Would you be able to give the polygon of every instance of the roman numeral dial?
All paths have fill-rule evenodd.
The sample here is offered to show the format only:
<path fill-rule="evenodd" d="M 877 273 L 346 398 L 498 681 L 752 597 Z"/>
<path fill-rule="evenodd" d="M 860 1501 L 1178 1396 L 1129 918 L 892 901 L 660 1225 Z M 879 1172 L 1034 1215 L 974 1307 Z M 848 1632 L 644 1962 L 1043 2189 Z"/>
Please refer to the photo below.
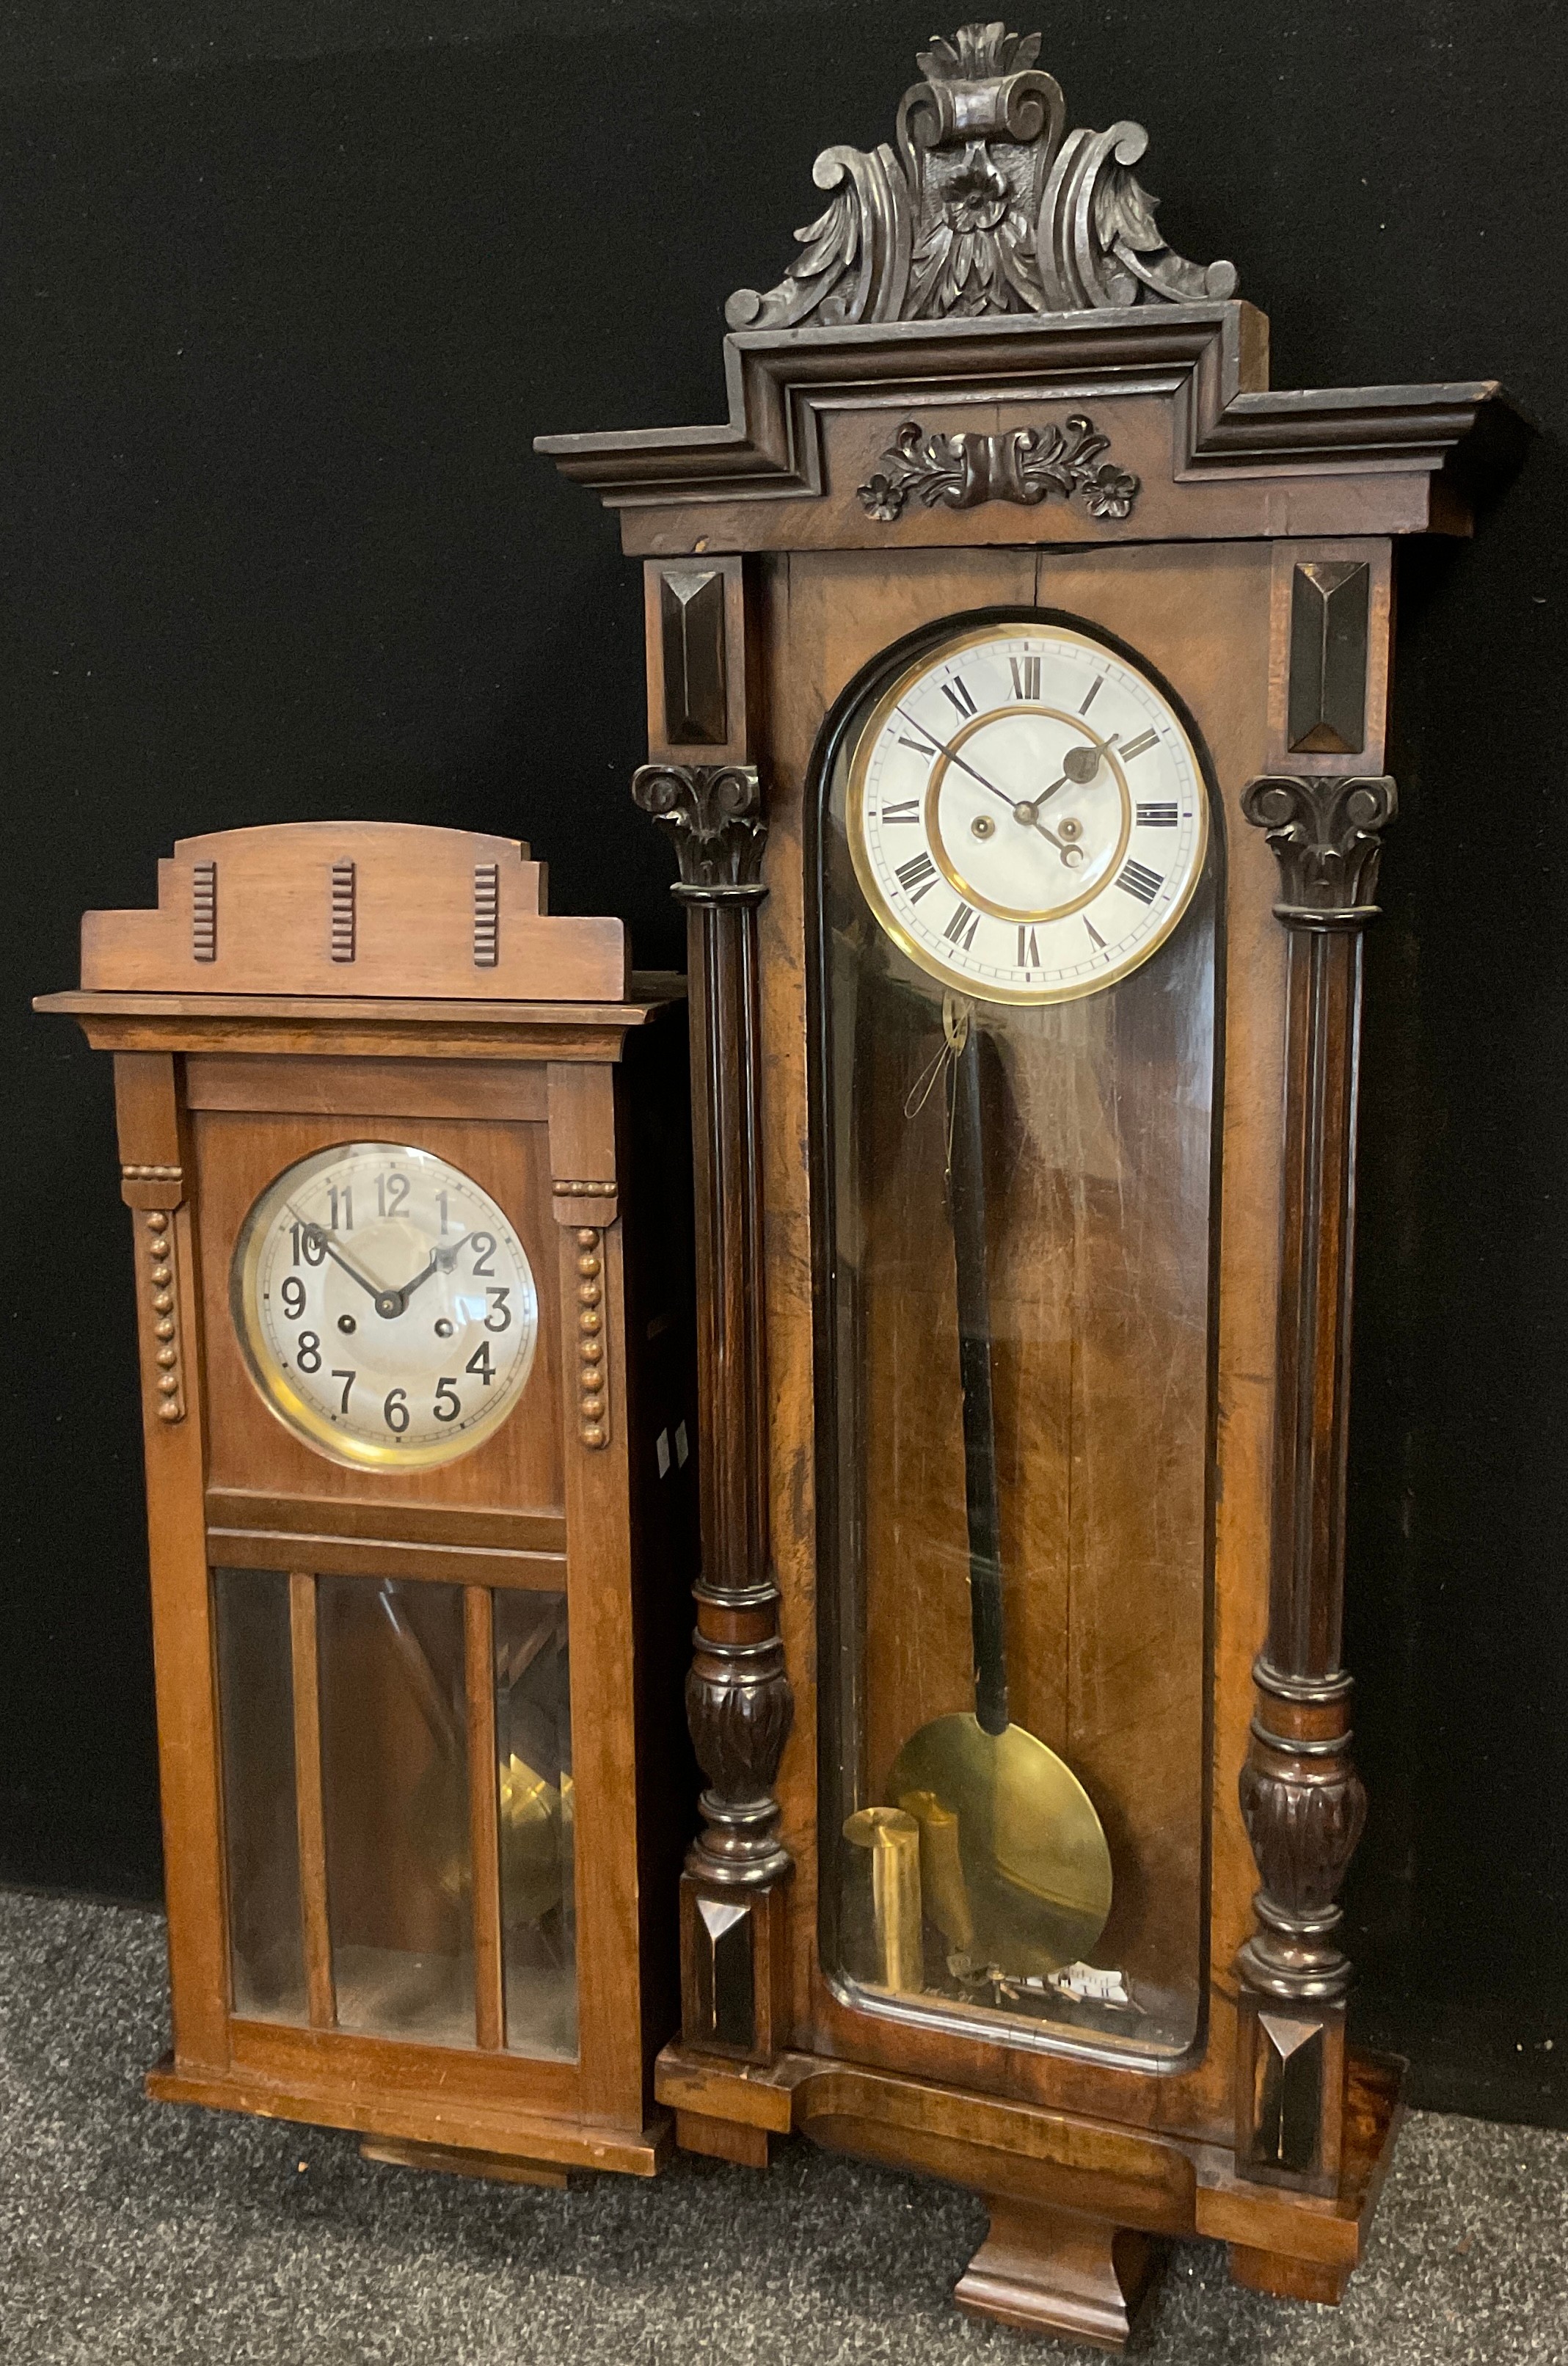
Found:
<path fill-rule="evenodd" d="M 837 771 L 844 831 L 859 891 L 898 959 L 978 1001 L 1043 1003 L 1077 997 L 1112 985 L 1155 955 L 1179 922 L 1204 870 L 1208 801 L 1201 760 L 1184 720 L 1147 672 L 1087 632 L 1027 614 L 967 626 L 888 670 L 851 723 L 847 761 Z"/>

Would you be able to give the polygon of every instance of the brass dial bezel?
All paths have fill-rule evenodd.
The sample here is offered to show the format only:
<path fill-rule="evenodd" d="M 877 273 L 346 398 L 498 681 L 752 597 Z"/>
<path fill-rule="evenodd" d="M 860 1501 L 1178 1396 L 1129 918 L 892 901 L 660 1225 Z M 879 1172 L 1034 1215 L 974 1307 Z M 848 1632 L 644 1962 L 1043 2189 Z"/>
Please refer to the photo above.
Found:
<path fill-rule="evenodd" d="M 425 1470 L 456 1462 L 491 1440 L 517 1409 L 538 1358 L 543 1312 L 537 1275 L 516 1227 L 487 1189 L 451 1160 L 412 1144 L 358 1138 L 328 1145 L 296 1161 L 274 1175 L 256 1196 L 240 1228 L 230 1267 L 230 1306 L 234 1333 L 247 1373 L 267 1410 L 296 1438 L 340 1467 L 395 1473 Z M 457 1177 L 492 1209 L 515 1253 L 531 1294 L 531 1337 L 504 1395 L 482 1425 L 456 1436 L 407 1447 L 356 1437 L 335 1428 L 276 1365 L 260 1322 L 256 1282 L 262 1253 L 278 1207 L 295 1190 L 323 1169 L 370 1152 L 429 1163 Z"/>
<path fill-rule="evenodd" d="M 849 767 L 845 808 L 846 835 L 855 876 L 873 916 L 885 933 L 919 969 L 976 1002 L 1040 1007 L 1081 998 L 1117 984 L 1144 964 L 1168 941 L 1185 915 L 1204 869 L 1208 846 L 1209 819 L 1206 773 L 1200 754 L 1179 712 L 1141 664 L 1092 633 L 1021 615 L 1015 619 L 993 619 L 933 643 L 898 670 L 872 707 L 856 738 Z M 1195 795 L 1196 845 L 1182 888 L 1155 929 L 1138 939 L 1122 958 L 1090 976 L 1032 988 L 976 980 L 914 939 L 883 892 L 864 839 L 865 789 L 872 752 L 895 710 L 918 682 L 972 648 L 1017 637 L 1075 644 L 1140 680 L 1177 735 L 1190 766 Z M 1097 888 L 1076 903 L 1031 915 L 1005 914 L 1023 925 L 1051 923 L 1094 904 L 1114 881 L 1114 865 L 1109 865 Z M 1123 807 L 1123 838 L 1128 838 L 1134 802 L 1123 768 L 1111 751 Z M 922 806 L 945 769 L 946 760 L 939 756 Z M 1039 701 L 1006 710 L 1057 713 Z M 1072 718 L 1087 738 L 1100 738 L 1081 716 Z M 996 911 L 985 899 L 973 899 L 979 908 Z M 927 829 L 927 843 L 939 844 L 934 831 Z"/>

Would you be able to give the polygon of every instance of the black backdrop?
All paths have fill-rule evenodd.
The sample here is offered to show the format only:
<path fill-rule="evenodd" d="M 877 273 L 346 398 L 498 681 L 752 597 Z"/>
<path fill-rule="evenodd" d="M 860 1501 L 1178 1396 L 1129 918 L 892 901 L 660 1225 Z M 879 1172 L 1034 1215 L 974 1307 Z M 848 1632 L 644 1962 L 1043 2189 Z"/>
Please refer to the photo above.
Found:
<path fill-rule="evenodd" d="M 938 13 L 929 0 L 33 0 L 0 26 L 0 467 L 4 471 L 0 782 L 4 783 L 6 1510 L 0 1589 L 0 1878 L 153 1898 L 160 1874 L 130 1256 L 118 1195 L 108 1071 L 65 1022 L 28 1015 L 29 993 L 73 982 L 78 913 L 152 900 L 154 859 L 181 833 L 322 816 L 406 818 L 511 831 L 549 860 L 556 908 L 624 913 L 644 963 L 679 959 L 667 856 L 626 794 L 641 748 L 638 580 L 596 503 L 530 455 L 535 432 L 718 418 L 724 295 L 775 277 L 818 200 L 808 174 L 819 145 L 880 140 Z M 1425 555 L 1406 571 L 1394 764 L 1403 797 L 1369 956 L 1350 1552 L 1350 1648 L 1373 1814 L 1348 1895 L 1362 2035 L 1411 2053 L 1425 2101 L 1568 2124 L 1568 1431 L 1561 1365 L 1568 1297 L 1562 787 L 1567 720 L 1568 489 L 1558 433 L 1568 411 L 1567 15 L 1549 1 L 1057 0 L 1034 11 L 1075 123 L 1143 118 L 1169 235 L 1183 253 L 1231 255 L 1271 320 L 1279 385 L 1499 375 L 1547 432 L 1474 546 Z"/>

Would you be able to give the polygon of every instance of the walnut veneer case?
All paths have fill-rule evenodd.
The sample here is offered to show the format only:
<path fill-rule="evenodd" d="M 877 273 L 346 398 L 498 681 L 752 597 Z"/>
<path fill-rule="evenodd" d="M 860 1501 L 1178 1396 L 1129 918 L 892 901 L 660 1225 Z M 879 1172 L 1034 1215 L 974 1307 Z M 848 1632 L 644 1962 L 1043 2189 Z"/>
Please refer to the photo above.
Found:
<path fill-rule="evenodd" d="M 124 1198 L 133 1211 L 175 2039 L 152 2094 L 359 2130 L 377 2158 L 558 2184 L 574 2166 L 652 2173 L 669 2149 L 670 2114 L 651 2096 L 653 2055 L 675 2025 L 678 1848 L 694 1786 L 679 1704 L 695 1550 L 694 1392 L 686 1038 L 678 979 L 631 984 L 620 922 L 546 916 L 541 869 L 514 840 L 407 825 L 322 823 L 224 832 L 183 842 L 160 867 L 158 909 L 85 917 L 81 990 L 42 998 L 114 1055 Z"/>
<path fill-rule="evenodd" d="M 541 449 L 614 509 L 647 585 L 650 758 L 636 794 L 673 833 L 690 928 L 697 1137 L 704 1560 L 691 1727 L 709 1786 L 683 1881 L 684 2030 L 658 2069 L 683 2145 L 761 2167 L 782 2132 L 967 2183 L 989 2199 L 992 2233 L 957 2290 L 970 2309 L 1115 2347 L 1125 2340 L 1167 2236 L 1218 2236 L 1244 2283 L 1336 2301 L 1359 2255 L 1398 2117 L 1398 2066 L 1348 2048 L 1337 1895 L 1362 1822 L 1340 1623 L 1360 952 L 1396 791 L 1383 762 L 1397 538 L 1469 532 L 1475 494 L 1513 463 L 1520 425 L 1490 383 L 1272 392 L 1265 318 L 1237 296 L 1235 270 L 1174 254 L 1137 175 L 1142 129 L 1074 130 L 1032 37 L 985 23 L 931 44 L 886 145 L 828 148 L 814 168 L 824 206 L 779 285 L 730 299 L 726 424 L 544 438 Z"/>

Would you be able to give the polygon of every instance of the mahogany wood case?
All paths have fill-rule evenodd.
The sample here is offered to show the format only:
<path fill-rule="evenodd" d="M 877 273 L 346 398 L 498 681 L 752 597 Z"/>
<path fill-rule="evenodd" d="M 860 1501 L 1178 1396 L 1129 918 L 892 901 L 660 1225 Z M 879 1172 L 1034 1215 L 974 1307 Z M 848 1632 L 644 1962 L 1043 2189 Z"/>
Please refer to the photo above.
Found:
<path fill-rule="evenodd" d="M 1235 269 L 1173 255 L 1135 174 L 1143 130 L 1073 131 L 1037 47 L 992 24 L 933 43 L 899 108 L 895 145 L 827 149 L 814 174 L 828 204 L 779 286 L 730 299 L 725 425 L 542 438 L 539 448 L 620 513 L 625 547 L 646 566 L 650 753 L 634 793 L 673 833 L 689 924 L 697 1198 L 703 1576 L 688 1707 L 707 1789 L 682 1882 L 683 2033 L 658 2067 L 682 2145 L 761 2168 L 783 2132 L 968 2184 L 990 2199 L 991 2236 L 957 2290 L 969 2309 L 1116 2348 L 1126 2340 L 1167 2236 L 1223 2238 L 1238 2282 L 1290 2296 L 1337 2301 L 1359 2256 L 1398 2123 L 1399 2065 L 1346 2049 L 1337 1893 L 1364 1817 L 1340 1647 L 1360 949 L 1395 788 L 1383 771 L 1397 537 L 1469 532 L 1477 494 L 1513 467 L 1524 430 L 1492 383 L 1272 392 L 1265 318 L 1236 296 Z M 1157 2063 L 1089 2043 L 1021 2043 L 931 2013 L 889 2011 L 840 1972 L 825 1867 L 837 1856 L 844 1712 L 834 1690 L 844 1637 L 829 1508 L 836 1369 L 824 1087 L 822 821 L 836 730 L 878 665 L 953 618 L 1051 619 L 1131 650 L 1179 699 L 1209 776 L 1217 942 L 1216 1156 L 1201 1483 L 1186 1516 L 1202 1580 L 1187 1641 L 1170 1652 L 1162 1572 L 1128 1552 L 1113 1516 L 1074 1549 L 1101 1567 L 1100 1604 L 1021 1674 L 1031 1728 L 1132 1804 L 1122 1839 L 1155 1891 L 1179 1875 L 1201 1895 L 1201 2007 L 1191 2041 Z M 908 1268 L 865 1315 L 868 1357 L 894 1394 L 927 1386 L 919 1346 L 953 1316 L 919 1313 Z M 875 1649 L 889 1666 L 875 1710 L 893 1735 L 949 1707 L 897 1665 L 898 1612 Z M 931 1417 L 920 1483 L 963 1508 L 955 1429 Z M 1076 1346 L 1137 1381 L 1138 1342 L 1091 1320 Z M 1012 1481 L 1046 1493 L 1044 1432 L 1020 1440 Z M 1114 1688 L 1117 1632 L 1140 1669 L 1098 1723 L 1080 1705 Z M 992 1295 L 1046 1285 L 998 1249 Z M 871 1482 L 864 1552 L 895 1512 Z M 1122 1929 L 1155 1932 L 1159 1911 L 1133 1895 Z"/>
<path fill-rule="evenodd" d="M 41 998 L 115 1056 L 121 1168 L 137 1260 L 175 2045 L 148 2080 L 153 2095 L 360 2130 L 376 2158 L 558 2183 L 574 2166 L 653 2173 L 670 2147 L 671 2116 L 651 2095 L 653 2056 L 677 2022 L 676 1878 L 694 1779 L 680 1707 L 687 1592 L 695 1570 L 694 1368 L 685 1035 L 678 979 L 629 980 L 621 923 L 546 916 L 541 870 L 514 841 L 400 824 L 318 824 L 231 831 L 182 843 L 161 867 L 157 910 L 85 916 L 82 990 Z M 231 1302 L 231 1267 L 247 1212 L 274 1177 L 332 1144 L 403 1144 L 471 1177 L 510 1225 L 537 1281 L 537 1343 L 516 1404 L 468 1454 L 415 1470 L 331 1459 L 278 1419 L 244 1365 Z M 518 1761 L 498 1760 L 498 1707 L 526 1658 L 555 1653 L 563 1674 L 549 1810 L 571 1841 L 551 1929 L 572 1931 L 561 2020 L 549 2045 L 531 2042 L 502 1914 Z M 347 2005 L 347 1938 L 418 1971 L 446 1944 L 465 1982 L 461 2026 L 437 2030 Z M 267 1912 L 299 1930 L 304 1976 L 296 2001 L 260 2011 L 238 1995 L 257 1834 L 287 1865 Z M 275 1583 L 281 1664 L 235 1657 L 223 1618 L 251 1635 Z M 245 1773 L 240 1747 L 275 1691 L 286 1726 L 277 1763 Z M 452 1864 L 419 1888 L 433 1824 L 447 1818 Z"/>

